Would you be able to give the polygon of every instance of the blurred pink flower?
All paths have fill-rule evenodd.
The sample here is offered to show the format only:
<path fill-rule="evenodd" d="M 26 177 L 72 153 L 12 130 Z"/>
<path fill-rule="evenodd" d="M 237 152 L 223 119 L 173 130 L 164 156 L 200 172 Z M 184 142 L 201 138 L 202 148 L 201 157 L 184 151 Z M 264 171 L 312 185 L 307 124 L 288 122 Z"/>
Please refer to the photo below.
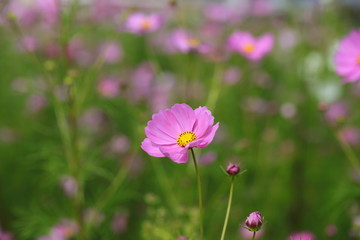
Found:
<path fill-rule="evenodd" d="M 33 52 L 37 49 L 38 45 L 38 42 L 36 38 L 32 36 L 28 35 L 25 35 L 21 40 L 21 46 L 24 50 L 29 52 Z"/>
<path fill-rule="evenodd" d="M 122 7 L 121 9 L 121 4 L 119 1 L 115 0 L 93 0 L 91 6 L 91 14 L 93 19 L 98 22 L 100 21 L 112 19 L 117 16 L 117 14 L 121 13 Z"/>
<path fill-rule="evenodd" d="M 35 23 L 38 17 L 38 15 L 35 7 L 30 3 L 25 3 L 24 1 L 16 0 L 11 0 L 13 1 L 9 1 L 9 4 L 7 8 L 7 13 L 15 16 L 18 23 L 22 26 L 27 26 L 31 25 Z"/>
<path fill-rule="evenodd" d="M 70 176 L 62 176 L 60 180 L 60 185 L 65 194 L 70 197 L 74 197 L 78 191 L 78 185 L 75 178 L 74 178 Z"/>
<path fill-rule="evenodd" d="M 278 45 L 281 50 L 286 51 L 293 49 L 299 41 L 299 36 L 298 32 L 294 29 L 283 29 L 279 32 L 278 41 Z"/>
<path fill-rule="evenodd" d="M 192 52 L 204 53 L 208 53 L 210 49 L 209 45 L 205 44 L 198 38 L 197 38 L 189 33 L 183 29 L 175 29 L 170 35 L 168 39 L 170 47 L 171 50 L 175 52 L 187 53 Z"/>
<path fill-rule="evenodd" d="M 54 42 L 50 42 L 48 43 L 47 43 L 43 50 L 45 55 L 50 58 L 55 58 L 60 56 L 61 52 L 61 47 L 58 43 Z"/>
<path fill-rule="evenodd" d="M 37 7 L 40 15 L 45 22 L 51 25 L 53 25 L 57 23 L 58 22 L 59 14 L 60 0 L 37 0 Z"/>
<path fill-rule="evenodd" d="M 97 88 L 100 94 L 105 97 L 108 98 L 113 98 L 119 95 L 119 82 L 115 79 L 111 77 L 108 77 L 101 79 L 99 83 Z"/>
<path fill-rule="evenodd" d="M 326 226 L 325 230 L 325 234 L 329 237 L 334 237 L 337 233 L 338 229 L 336 225 L 334 224 L 330 224 Z"/>
<path fill-rule="evenodd" d="M 199 158 L 199 162 L 198 160 L 199 165 L 208 165 L 212 163 L 216 160 L 217 155 L 215 151 L 209 151 L 205 153 L 203 153 Z"/>
<path fill-rule="evenodd" d="M 328 121 L 333 124 L 340 123 L 338 122 L 343 122 L 347 117 L 349 115 L 349 111 L 347 105 L 343 102 L 335 102 L 326 107 L 326 109 L 325 116 Z"/>
<path fill-rule="evenodd" d="M 113 153 L 117 154 L 121 154 L 127 152 L 130 148 L 130 142 L 128 138 L 124 135 L 115 135 L 111 140 L 109 144 L 110 150 Z"/>
<path fill-rule="evenodd" d="M 341 129 L 339 133 L 339 134 L 342 139 L 343 140 L 350 145 L 357 145 L 360 141 L 360 133 L 359 129 L 358 129 L 354 127 L 346 127 L 342 129 Z"/>
<path fill-rule="evenodd" d="M 46 98 L 42 95 L 36 94 L 32 95 L 31 94 L 27 100 L 27 107 L 30 111 L 35 113 L 41 111 L 47 104 L 48 103 Z"/>
<path fill-rule="evenodd" d="M 78 231 L 78 227 L 76 223 L 74 221 L 67 219 L 62 219 L 60 223 L 51 228 L 49 235 L 36 238 L 38 239 L 36 240 L 68 240 L 72 238 L 77 232 Z"/>
<path fill-rule="evenodd" d="M 343 82 L 354 82 L 360 80 L 360 44 L 359 46 L 360 38 L 360 31 L 354 30 L 340 41 L 339 46 L 335 54 L 335 59 L 334 57 L 336 73 L 343 77 L 344 77 Z"/>
<path fill-rule="evenodd" d="M 238 31 L 233 32 L 228 39 L 227 43 L 229 50 L 236 52 L 255 62 L 258 61 L 271 51 L 273 47 L 274 41 L 272 34 L 266 34 L 262 36 L 257 39 L 253 37 L 250 33 L 246 32 Z"/>
<path fill-rule="evenodd" d="M 231 85 L 235 84 L 239 81 L 241 77 L 241 73 L 239 69 L 236 67 L 231 67 L 227 69 L 226 70 L 223 77 L 226 84 Z"/>
<path fill-rule="evenodd" d="M 231 6 L 219 3 L 213 3 L 206 5 L 204 8 L 204 15 L 210 20 L 218 22 L 227 22 L 237 17 L 237 12 L 239 12 L 234 10 L 236 9 L 231 7 Z"/>
<path fill-rule="evenodd" d="M 175 104 L 171 109 L 167 109 L 153 115 L 151 121 L 149 121 L 145 129 L 146 137 L 142 143 L 141 148 L 150 155 L 154 157 L 168 157 L 173 161 L 177 163 L 186 163 L 188 160 L 188 149 L 194 147 L 203 148 L 210 144 L 214 137 L 219 125 L 219 122 L 214 125 L 214 118 L 206 107 L 200 107 L 194 110 L 186 104 Z"/>
<path fill-rule="evenodd" d="M 303 231 L 303 232 L 294 233 L 289 236 L 288 239 L 289 240 L 314 240 L 316 239 L 314 234 L 311 234 L 313 233 L 307 231 Z"/>
<path fill-rule="evenodd" d="M 137 12 L 139 13 L 134 13 L 129 16 L 126 20 L 125 24 L 125 28 L 129 31 L 136 34 L 141 34 L 150 33 L 156 31 L 161 28 L 163 22 L 161 16 L 156 14 L 150 14 L 148 15 L 143 13 Z"/>
<path fill-rule="evenodd" d="M 111 43 L 106 43 L 100 46 L 100 53 L 104 62 L 109 63 L 115 63 L 122 59 L 122 49 L 120 45 L 116 43 L 113 43 L 109 42 Z"/>
<path fill-rule="evenodd" d="M 112 231 L 116 234 L 119 235 L 123 234 L 127 229 L 128 227 L 128 218 L 129 218 L 128 214 L 124 213 L 116 213 L 113 217 L 112 219 L 111 226 Z"/>
<path fill-rule="evenodd" d="M 251 11 L 253 15 L 258 16 L 266 16 L 270 15 L 274 12 L 272 2 L 268 0 L 252 0 L 251 3 Z"/>
<path fill-rule="evenodd" d="M 80 117 L 80 126 L 87 130 L 88 131 L 94 132 L 98 132 L 103 129 L 106 125 L 106 119 L 105 115 L 103 111 L 97 108 L 89 108 L 91 109 L 87 109 Z"/>
<path fill-rule="evenodd" d="M 151 65 L 151 63 L 147 62 L 143 62 L 145 63 L 142 63 L 136 68 L 132 74 L 131 79 L 132 87 L 131 98 L 132 98 L 136 101 L 150 96 L 151 92 L 151 88 L 155 76 L 154 71 Z"/>
<path fill-rule="evenodd" d="M 3 231 L 0 227 L 0 240 L 12 240 L 15 238 L 8 232 Z"/>
<path fill-rule="evenodd" d="M 86 66 L 90 65 L 93 61 L 93 57 L 91 53 L 86 49 L 84 44 L 82 40 L 80 38 L 76 37 L 72 38 L 74 39 L 71 39 L 67 46 L 67 55 L 69 59 L 75 62 L 79 65 L 82 66 Z"/>

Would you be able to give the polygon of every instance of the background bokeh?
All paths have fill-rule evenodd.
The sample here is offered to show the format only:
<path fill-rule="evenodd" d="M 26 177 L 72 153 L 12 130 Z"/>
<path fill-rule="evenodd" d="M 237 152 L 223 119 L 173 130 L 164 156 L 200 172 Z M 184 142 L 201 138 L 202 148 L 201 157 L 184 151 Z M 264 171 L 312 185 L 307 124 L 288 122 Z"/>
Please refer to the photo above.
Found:
<path fill-rule="evenodd" d="M 226 239 L 248 239 L 242 232 L 241 226 L 250 212 L 260 211 L 265 218 L 264 231 L 257 239 L 286 239 L 293 232 L 310 231 L 319 239 L 360 239 L 360 173 L 356 163 L 360 141 L 358 104 L 360 87 L 357 83 L 344 84 L 334 71 L 333 58 L 339 40 L 353 29 L 359 28 L 359 5 L 357 1 L 228 1 L 221 3 L 198 1 L 121 2 L 114 0 L 73 1 L 47 0 L 31 1 L 11 0 L 0 4 L 0 239 L 56 239 L 49 236 L 55 231 L 63 231 L 62 239 L 83 239 L 168 240 L 183 236 L 196 240 L 198 231 L 197 187 L 193 164 L 175 164 L 169 158 L 151 158 L 139 146 L 145 137 L 144 128 L 153 114 L 176 103 L 184 102 L 195 108 L 206 105 L 221 125 L 212 144 L 203 150 L 196 149 L 203 183 L 206 240 L 219 239 L 226 210 L 230 180 L 222 170 L 230 163 L 238 163 L 245 172 L 236 179 L 233 203 Z M 267 33 L 274 37 L 274 47 L 257 63 L 227 49 L 227 37 L 236 30 L 246 31 L 257 37 Z M 125 27 L 126 19 L 136 12 L 159 14 L 162 26 L 150 33 L 134 33 Z M 208 51 L 182 51 L 173 47 L 172 30 L 183 28 L 198 42 L 208 45 Z M 84 221 L 80 225 L 86 237 L 79 237 L 79 221 Z"/>

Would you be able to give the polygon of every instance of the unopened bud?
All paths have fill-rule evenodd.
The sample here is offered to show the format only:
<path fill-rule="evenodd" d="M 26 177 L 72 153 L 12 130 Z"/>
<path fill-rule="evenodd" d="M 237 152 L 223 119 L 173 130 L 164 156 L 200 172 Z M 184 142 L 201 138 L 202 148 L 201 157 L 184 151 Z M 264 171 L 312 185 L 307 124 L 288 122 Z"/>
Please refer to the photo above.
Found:
<path fill-rule="evenodd" d="M 240 171 L 240 167 L 236 164 L 229 164 L 227 168 L 226 167 L 226 172 L 230 175 L 237 175 Z"/>
<path fill-rule="evenodd" d="M 255 232 L 261 229 L 263 222 L 263 218 L 259 211 L 255 211 L 257 212 L 252 212 L 247 218 L 245 222 L 246 227 L 251 231 Z"/>

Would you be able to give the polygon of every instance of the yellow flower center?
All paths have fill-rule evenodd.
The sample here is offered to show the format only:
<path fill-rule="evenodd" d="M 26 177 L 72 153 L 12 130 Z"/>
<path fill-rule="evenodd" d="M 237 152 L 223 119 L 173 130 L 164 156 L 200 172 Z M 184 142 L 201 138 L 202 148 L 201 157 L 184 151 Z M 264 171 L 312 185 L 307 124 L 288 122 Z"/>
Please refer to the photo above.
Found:
<path fill-rule="evenodd" d="M 253 52 L 255 48 L 253 44 L 246 44 L 243 48 L 244 51 L 248 53 L 252 53 Z"/>
<path fill-rule="evenodd" d="M 188 143 L 192 142 L 197 138 L 196 134 L 190 131 L 186 131 L 181 133 L 180 133 L 176 140 L 178 145 L 182 147 L 185 147 Z"/>
<path fill-rule="evenodd" d="M 200 41 L 198 39 L 194 38 L 188 38 L 188 44 L 192 47 L 196 47 L 200 45 Z"/>
<path fill-rule="evenodd" d="M 151 24 L 149 20 L 143 20 L 141 24 L 141 29 L 144 30 L 148 30 L 151 26 Z"/>
<path fill-rule="evenodd" d="M 357 62 L 360 66 L 360 54 L 357 59 Z"/>

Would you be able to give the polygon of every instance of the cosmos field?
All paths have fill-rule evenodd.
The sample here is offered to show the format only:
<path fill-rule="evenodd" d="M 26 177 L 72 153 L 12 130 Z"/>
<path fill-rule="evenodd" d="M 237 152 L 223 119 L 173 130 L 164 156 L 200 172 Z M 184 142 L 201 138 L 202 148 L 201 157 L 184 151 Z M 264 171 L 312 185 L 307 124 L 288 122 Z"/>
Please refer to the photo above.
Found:
<path fill-rule="evenodd" d="M 215 2 L 190 1 L 44 0 L 9 0 L 0 3 L 0 240 L 113 240 L 243 240 L 247 239 L 284 240 L 360 239 L 360 114 L 358 110 L 360 97 L 360 5 L 344 5 L 337 1 L 289 1 L 281 5 L 266 0 Z"/>

